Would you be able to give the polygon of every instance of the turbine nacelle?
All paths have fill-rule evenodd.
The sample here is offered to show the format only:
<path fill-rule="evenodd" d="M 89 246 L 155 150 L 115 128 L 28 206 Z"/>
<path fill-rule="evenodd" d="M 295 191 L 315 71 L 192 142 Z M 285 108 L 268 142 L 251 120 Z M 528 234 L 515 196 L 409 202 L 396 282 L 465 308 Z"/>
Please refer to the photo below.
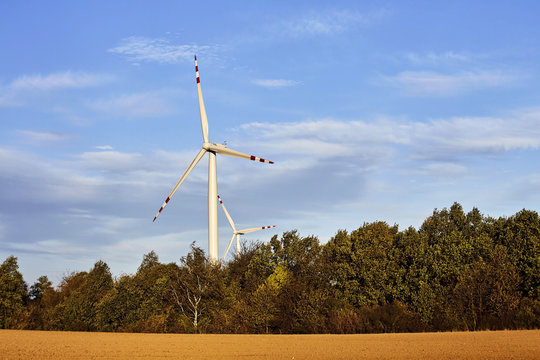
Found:
<path fill-rule="evenodd" d="M 202 148 L 208 151 L 212 151 L 218 153 L 222 150 L 227 149 L 227 146 L 223 144 L 222 144 L 206 142 L 204 144 L 203 142 Z"/>

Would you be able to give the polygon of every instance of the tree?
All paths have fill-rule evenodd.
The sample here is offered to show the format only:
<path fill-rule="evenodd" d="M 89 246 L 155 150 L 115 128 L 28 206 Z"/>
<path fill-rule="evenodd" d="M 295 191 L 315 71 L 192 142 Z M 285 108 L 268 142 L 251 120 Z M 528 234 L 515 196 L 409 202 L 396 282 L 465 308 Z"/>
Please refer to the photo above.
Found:
<path fill-rule="evenodd" d="M 66 286 L 71 283 L 79 285 L 76 289 L 69 291 L 69 295 L 64 298 L 55 308 L 55 314 L 58 318 L 59 326 L 64 330 L 93 331 L 97 330 L 99 326 L 97 315 L 100 302 L 107 292 L 113 288 L 113 282 L 109 267 L 106 263 L 100 260 L 94 266 L 88 273 L 79 273 L 67 279 L 64 283 Z"/>
<path fill-rule="evenodd" d="M 46 292 L 51 290 L 52 288 L 52 282 L 49 281 L 48 277 L 44 275 L 45 276 L 40 276 L 35 283 L 31 286 L 28 294 L 31 301 L 32 300 L 40 300 Z"/>
<path fill-rule="evenodd" d="M 35 283 L 31 286 L 28 294 L 29 298 L 28 310 L 25 327 L 26 329 L 47 330 L 47 312 L 52 310 L 52 305 L 56 296 L 55 291 L 47 276 L 40 276 Z"/>
<path fill-rule="evenodd" d="M 513 327 L 513 318 L 518 308 L 519 302 L 519 294 L 517 289 L 519 282 L 519 278 L 515 266 L 509 262 L 505 247 L 499 245 L 494 250 L 489 263 L 480 260 L 470 265 L 460 277 L 458 282 L 453 290 L 453 304 L 464 330 L 500 329 Z"/>
<path fill-rule="evenodd" d="M 540 299 L 540 294 L 538 290 L 540 286 L 540 217 L 535 211 L 522 210 L 506 220 L 498 241 L 508 249 L 508 254 L 512 263 L 516 266 L 522 281 L 519 287 L 522 295 L 536 300 Z"/>
<path fill-rule="evenodd" d="M 325 247 L 325 263 L 330 265 L 329 273 L 331 277 L 331 283 L 336 292 L 336 297 L 343 297 L 352 305 L 358 308 L 368 305 L 383 304 L 392 300 L 393 296 L 391 285 L 396 278 L 395 269 L 391 256 L 394 238 L 397 233 L 397 226 L 391 227 L 383 221 L 369 224 L 365 224 L 360 228 L 348 235 L 346 231 L 340 231 L 329 242 Z"/>
<path fill-rule="evenodd" d="M 206 257 L 204 251 L 192 243 L 190 253 L 180 259 L 181 267 L 169 287 L 172 294 L 174 303 L 178 306 L 185 317 L 189 319 L 193 332 L 197 333 L 201 331 L 201 326 L 207 324 L 214 306 L 223 298 L 223 281 L 219 276 L 220 270 L 218 265 L 210 263 Z"/>
<path fill-rule="evenodd" d="M 18 270 L 17 258 L 13 256 L 9 256 L 0 266 L 0 328 L 5 329 L 12 327 L 16 321 L 15 317 L 24 310 L 27 293 L 27 286 L 24 281 L 22 275 Z"/>
<path fill-rule="evenodd" d="M 251 332 L 260 333 L 268 333 L 270 325 L 274 320 L 279 311 L 278 304 L 278 300 L 282 290 L 291 280 L 292 275 L 283 263 L 277 266 L 274 272 L 253 292 L 248 297 L 249 312 L 248 316 L 249 322 L 249 327 Z"/>
<path fill-rule="evenodd" d="M 158 256 L 153 250 L 147 254 L 144 255 L 141 263 L 137 271 L 138 273 L 159 264 L 159 260 Z"/>

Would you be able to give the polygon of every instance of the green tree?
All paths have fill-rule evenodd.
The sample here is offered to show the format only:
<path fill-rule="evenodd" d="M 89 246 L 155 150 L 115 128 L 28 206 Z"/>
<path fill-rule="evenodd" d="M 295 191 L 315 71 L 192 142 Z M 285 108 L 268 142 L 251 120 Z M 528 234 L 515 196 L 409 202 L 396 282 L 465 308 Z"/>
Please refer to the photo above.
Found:
<path fill-rule="evenodd" d="M 55 307 L 55 315 L 58 316 L 59 326 L 64 330 L 94 331 L 99 328 L 99 324 L 97 315 L 100 302 L 107 292 L 113 288 L 113 281 L 108 265 L 102 261 L 98 261 L 88 273 L 79 273 L 68 279 L 65 283 L 66 286 L 71 283 L 78 285 L 75 290 L 70 289 L 69 294 Z"/>
<path fill-rule="evenodd" d="M 21 314 L 25 308 L 25 303 L 27 295 L 27 287 L 23 279 L 22 275 L 18 270 L 17 258 L 13 256 L 9 256 L 0 266 L 0 328 L 5 329 L 12 327 L 16 321 L 16 316 Z"/>
<path fill-rule="evenodd" d="M 369 224 L 365 224 L 360 228 L 354 231 L 349 235 L 344 231 L 339 231 L 329 242 L 325 247 L 326 263 L 330 265 L 331 283 L 337 292 L 335 297 L 344 297 L 348 302 L 356 307 L 366 306 L 391 302 L 394 296 L 391 284 L 397 279 L 396 271 L 392 258 L 392 250 L 394 238 L 397 233 L 397 226 L 390 227 L 385 222 L 377 222 Z"/>
<path fill-rule="evenodd" d="M 492 259 L 487 263 L 482 260 L 472 263 L 460 277 L 458 282 L 453 290 L 453 306 L 462 325 L 465 330 L 500 329 L 513 327 L 513 319 L 518 309 L 519 303 L 519 294 L 518 290 L 519 278 L 515 266 L 510 263 L 505 247 L 499 245 L 494 249 Z"/>
<path fill-rule="evenodd" d="M 47 312 L 52 309 L 51 305 L 54 301 L 56 294 L 51 282 L 49 280 L 47 276 L 40 276 L 35 283 L 31 286 L 28 294 L 29 298 L 28 310 L 25 328 L 30 329 L 44 330 L 47 329 Z"/>
<path fill-rule="evenodd" d="M 180 332 L 184 330 L 180 323 L 179 316 L 179 311 L 175 311 L 171 298 L 170 288 L 172 281 L 176 278 L 179 268 L 175 263 L 161 264 L 156 252 L 152 251 L 144 256 L 141 263 L 135 275 L 124 275 L 115 281 L 114 286 L 99 303 L 97 316 L 100 330 L 111 331 L 148 332 L 158 333 L 171 332 Z"/>
<path fill-rule="evenodd" d="M 430 248 L 428 244 L 427 237 L 423 236 L 411 226 L 407 229 L 397 234 L 395 238 L 393 252 L 393 257 L 395 268 L 395 272 L 401 279 L 395 282 L 396 286 L 394 291 L 398 300 L 403 303 L 409 305 L 411 309 L 417 313 L 426 327 L 430 323 L 433 317 L 435 297 L 434 291 L 430 286 L 430 275 L 428 269 L 428 263 L 430 255 Z"/>
<path fill-rule="evenodd" d="M 207 258 L 203 250 L 196 246 L 192 243 L 190 253 L 180 259 L 181 265 L 179 270 L 169 287 L 173 301 L 178 307 L 187 320 L 189 318 L 189 324 L 194 334 L 203 331 L 208 325 L 212 316 L 220 315 L 215 311 L 219 308 L 219 304 L 224 298 L 224 283 L 219 265 L 210 263 Z"/>
<path fill-rule="evenodd" d="M 158 256 L 153 250 L 147 254 L 144 255 L 141 263 L 137 271 L 139 273 L 152 267 L 160 264 Z"/>
<path fill-rule="evenodd" d="M 284 265 L 279 265 L 271 275 L 253 292 L 248 296 L 249 312 L 248 318 L 249 324 L 249 328 L 251 332 L 260 333 L 268 333 L 270 325 L 275 321 L 275 318 L 278 313 L 278 298 L 284 286 L 291 281 L 292 275 Z"/>
<path fill-rule="evenodd" d="M 498 243 L 506 246 L 511 261 L 517 268 L 522 281 L 519 288 L 523 295 L 532 299 L 540 300 L 540 294 L 538 290 L 540 285 L 540 218 L 537 212 L 534 211 L 522 210 L 505 221 L 502 231 L 499 234 Z"/>

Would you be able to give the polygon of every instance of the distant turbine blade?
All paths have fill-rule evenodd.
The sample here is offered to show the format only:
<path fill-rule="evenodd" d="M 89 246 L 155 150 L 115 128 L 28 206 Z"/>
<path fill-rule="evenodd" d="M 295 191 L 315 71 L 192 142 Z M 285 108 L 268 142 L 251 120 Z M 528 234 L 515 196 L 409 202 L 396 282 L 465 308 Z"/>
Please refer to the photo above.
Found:
<path fill-rule="evenodd" d="M 264 163 L 274 164 L 273 161 L 268 160 L 244 153 L 228 148 L 224 145 L 211 143 L 213 144 L 205 144 L 205 149 L 224 155 L 241 158 Z"/>
<path fill-rule="evenodd" d="M 244 234 L 260 230 L 272 228 L 277 226 L 273 225 L 270 225 L 272 226 L 264 226 L 255 228 L 251 228 L 247 229 L 238 230 L 237 233 L 242 234 Z"/>
<path fill-rule="evenodd" d="M 220 196 L 218 194 L 218 198 L 221 205 L 223 209 L 231 227 L 234 233 L 235 232 L 236 232 L 235 226 L 233 221 L 224 204 Z"/>
<path fill-rule="evenodd" d="M 197 60 L 196 55 L 195 57 L 195 64 L 196 78 L 197 86 L 198 100 L 200 112 L 201 125 L 203 137 L 204 142 L 206 143 L 209 141 L 208 138 L 208 122 L 205 108 L 203 98 L 200 82 Z"/>
<path fill-rule="evenodd" d="M 206 151 L 205 149 L 201 149 L 194 159 L 188 167 L 180 179 L 167 198 L 157 213 L 153 220 L 155 223 L 155 221 L 164 208 L 170 200 L 179 187 L 205 153 Z"/>
<path fill-rule="evenodd" d="M 229 242 L 224 254 L 222 258 L 221 263 L 223 263 L 231 246 L 234 239 L 236 235 L 236 232 L 234 232 Z"/>

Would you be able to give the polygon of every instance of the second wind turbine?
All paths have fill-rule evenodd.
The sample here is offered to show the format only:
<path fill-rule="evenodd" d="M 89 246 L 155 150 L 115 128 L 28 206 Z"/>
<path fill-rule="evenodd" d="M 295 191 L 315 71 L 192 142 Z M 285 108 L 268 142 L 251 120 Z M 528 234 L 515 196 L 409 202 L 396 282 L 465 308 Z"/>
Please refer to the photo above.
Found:
<path fill-rule="evenodd" d="M 217 201 L 217 183 L 216 154 L 220 154 L 235 157 L 261 162 L 273 164 L 274 162 L 251 155 L 246 154 L 226 147 L 225 145 L 209 142 L 208 129 L 208 122 L 202 94 L 196 55 L 195 58 L 195 65 L 197 89 L 203 140 L 202 148 L 185 171 L 178 182 L 164 202 L 154 218 L 154 222 L 174 194 L 189 174 L 207 151 L 209 155 L 208 182 L 208 248 L 209 260 L 216 264 L 218 260 L 218 223 L 217 212 L 218 208 Z"/>

